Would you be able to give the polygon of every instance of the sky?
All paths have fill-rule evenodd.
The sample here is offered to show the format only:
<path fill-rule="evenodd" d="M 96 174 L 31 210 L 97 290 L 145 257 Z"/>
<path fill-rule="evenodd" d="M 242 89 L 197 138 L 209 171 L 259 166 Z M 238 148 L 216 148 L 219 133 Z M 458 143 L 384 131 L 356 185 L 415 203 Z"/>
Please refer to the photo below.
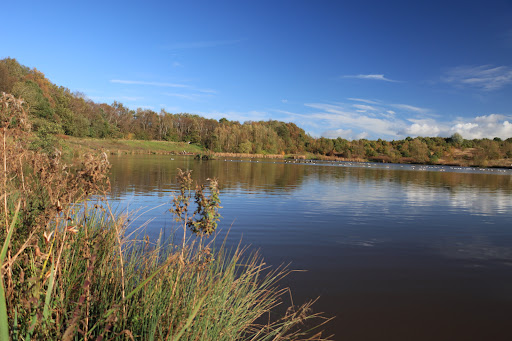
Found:
<path fill-rule="evenodd" d="M 49 1 L 5 1 L 2 5 L 0 58 L 13 57 L 22 64 L 42 72 L 54 83 L 82 93 L 95 102 L 111 103 L 115 100 L 133 109 L 143 108 L 174 113 L 186 112 L 210 118 L 244 121 L 276 120 L 293 122 L 315 137 L 398 140 L 408 136 L 449 136 L 457 132 L 467 139 L 492 137 L 512 138 L 512 1 L 363 1 L 296 0 L 292 1 L 150 1 Z"/>

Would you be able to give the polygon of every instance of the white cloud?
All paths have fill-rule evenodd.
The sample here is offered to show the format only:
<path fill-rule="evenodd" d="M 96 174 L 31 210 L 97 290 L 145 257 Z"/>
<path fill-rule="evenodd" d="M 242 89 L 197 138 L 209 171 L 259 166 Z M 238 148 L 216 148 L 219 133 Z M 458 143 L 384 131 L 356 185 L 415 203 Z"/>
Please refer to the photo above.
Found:
<path fill-rule="evenodd" d="M 351 129 L 343 130 L 345 129 L 336 129 L 334 130 L 328 130 L 324 132 L 321 134 L 323 137 L 330 138 L 334 139 L 340 137 L 344 139 L 351 140 L 352 140 L 353 133 Z"/>
<path fill-rule="evenodd" d="M 456 67 L 448 71 L 442 79 L 445 82 L 450 83 L 458 87 L 469 87 L 487 91 L 497 90 L 506 86 L 512 83 L 512 68 L 507 66 L 501 66 L 495 67 L 488 65 L 484 65 L 480 66 L 475 66 L 471 67 L 465 66 Z"/>
<path fill-rule="evenodd" d="M 415 137 L 417 136 L 430 137 L 434 137 L 439 135 L 440 129 L 435 125 L 430 125 L 426 123 L 420 124 L 422 123 L 415 123 L 405 129 L 405 131 L 406 135 Z"/>
<path fill-rule="evenodd" d="M 358 75 L 345 75 L 341 77 L 346 78 L 364 79 L 371 80 L 377 80 L 391 82 L 398 82 L 400 81 L 390 79 L 385 77 L 383 74 L 360 74 Z"/>
<path fill-rule="evenodd" d="M 449 136 L 449 131 L 450 125 L 444 123 L 438 122 L 432 119 L 420 119 L 410 118 L 406 120 L 413 124 L 408 125 L 401 133 L 401 134 L 413 137 L 421 136 L 424 137 L 434 137 L 442 135 L 445 136 Z"/>
<path fill-rule="evenodd" d="M 450 129 L 450 133 L 452 134 L 456 132 L 461 134 L 466 139 L 475 139 L 499 137 L 499 138 L 506 139 L 512 137 L 512 123 L 510 123 L 511 119 L 503 115 L 490 114 L 492 115 L 479 116 L 468 122 L 460 122 L 453 125 Z"/>
<path fill-rule="evenodd" d="M 173 67 L 183 67 L 183 64 L 180 63 L 176 61 L 175 60 L 172 64 Z"/>
<path fill-rule="evenodd" d="M 222 118 L 225 118 L 231 121 L 238 121 L 242 123 L 248 121 L 265 121 L 271 118 L 268 112 L 264 111 L 250 111 L 246 112 L 228 111 L 226 112 L 215 111 L 211 112 L 197 112 L 197 114 L 205 117 L 212 118 L 218 120 Z"/>
<path fill-rule="evenodd" d="M 479 127 L 478 124 L 474 123 L 458 123 L 451 128 L 452 131 L 457 132 L 463 132 L 473 130 Z M 467 134 L 466 136 L 468 136 Z"/>
<path fill-rule="evenodd" d="M 281 102 L 284 103 L 288 103 L 288 100 L 286 99 L 282 99 Z"/>
<path fill-rule="evenodd" d="M 362 132 L 356 135 L 356 140 L 368 138 L 367 137 L 370 135 L 366 132 Z"/>
<path fill-rule="evenodd" d="M 362 112 L 371 111 L 376 111 L 378 110 L 374 107 L 369 105 L 353 104 L 352 106 L 362 111 Z"/>
<path fill-rule="evenodd" d="M 505 115 L 494 114 L 490 114 L 492 115 L 483 116 L 479 116 L 475 118 L 475 122 L 477 122 L 481 124 L 494 124 L 501 120 L 507 119 Z"/>
<path fill-rule="evenodd" d="M 475 139 L 499 137 L 505 139 L 512 137 L 512 118 L 504 115 L 493 114 L 489 115 L 485 115 L 472 118 L 459 118 L 454 122 L 441 122 L 430 119 L 426 120 L 418 119 L 408 119 L 412 124 L 407 126 L 399 133 L 413 137 L 418 136 L 440 136 L 447 137 L 452 135 L 456 132 L 460 134 L 466 139 Z"/>
<path fill-rule="evenodd" d="M 333 130 L 328 130 L 322 133 L 321 136 L 323 137 L 335 139 L 339 137 L 340 137 L 347 140 L 355 140 L 367 138 L 370 135 L 366 132 L 362 132 L 355 135 L 351 128 L 346 130 L 342 129 L 337 129 Z"/>

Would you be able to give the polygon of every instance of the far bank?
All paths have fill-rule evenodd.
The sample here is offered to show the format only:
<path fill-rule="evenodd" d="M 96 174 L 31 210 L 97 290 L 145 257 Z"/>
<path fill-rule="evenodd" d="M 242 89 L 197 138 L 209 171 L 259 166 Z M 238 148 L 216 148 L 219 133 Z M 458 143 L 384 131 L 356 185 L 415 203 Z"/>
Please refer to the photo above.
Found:
<path fill-rule="evenodd" d="M 311 153 L 289 154 L 270 154 L 236 153 L 211 152 L 202 147 L 192 143 L 149 140 L 107 139 L 81 138 L 59 135 L 59 140 L 67 151 L 72 154 L 89 150 L 103 151 L 110 155 L 137 154 L 158 154 L 181 155 L 195 155 L 207 153 L 219 158 L 225 157 L 248 158 L 287 159 L 361 162 L 374 162 L 408 164 L 420 164 L 443 165 L 471 167 L 512 168 L 512 158 L 505 157 L 494 159 L 490 159 L 484 155 L 477 148 L 452 148 L 438 157 L 427 160 L 411 157 L 390 157 L 386 155 L 377 155 L 370 157 L 344 157 L 338 154 L 324 155 Z"/>

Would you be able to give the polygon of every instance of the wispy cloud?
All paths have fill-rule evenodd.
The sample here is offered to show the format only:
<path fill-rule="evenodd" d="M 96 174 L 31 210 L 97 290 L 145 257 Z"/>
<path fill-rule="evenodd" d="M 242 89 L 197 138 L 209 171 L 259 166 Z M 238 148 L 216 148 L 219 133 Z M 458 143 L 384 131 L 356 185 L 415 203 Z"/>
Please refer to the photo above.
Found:
<path fill-rule="evenodd" d="M 143 97 L 123 96 L 88 96 L 86 97 L 90 99 L 97 102 L 100 101 L 129 101 L 127 102 L 135 101 L 139 101 L 144 99 Z"/>
<path fill-rule="evenodd" d="M 175 83 L 157 82 L 150 81 L 128 80 L 124 80 L 114 79 L 109 81 L 112 83 L 131 85 L 141 85 L 145 86 L 164 87 L 173 88 L 186 89 L 190 91 L 193 91 L 206 94 L 216 94 L 217 92 L 212 89 L 207 89 L 197 88 L 191 85 Z"/>
<path fill-rule="evenodd" d="M 334 127 L 348 127 L 356 131 L 357 134 L 370 132 L 378 136 L 397 137 L 396 120 L 391 119 L 384 117 L 375 117 L 363 114 L 359 112 L 347 109 L 342 105 L 336 104 L 338 105 L 319 103 L 306 103 L 305 106 L 319 111 L 308 115 L 311 119 L 324 121 L 327 126 Z M 327 134 L 332 134 L 328 130 Z"/>
<path fill-rule="evenodd" d="M 256 121 L 267 120 L 271 118 L 268 112 L 264 111 L 252 111 L 243 112 L 235 111 L 223 111 L 201 112 L 196 113 L 204 117 L 213 118 L 217 120 L 224 118 L 233 121 L 238 121 L 242 123 L 248 121 Z"/>
<path fill-rule="evenodd" d="M 391 104 L 390 106 L 394 108 L 400 109 L 405 111 L 423 114 L 427 113 L 430 111 L 428 109 L 410 105 L 406 104 Z"/>
<path fill-rule="evenodd" d="M 492 91 L 500 89 L 512 83 L 512 68 L 507 66 L 502 66 L 494 67 L 490 65 L 483 65 L 481 66 L 462 66 L 450 69 L 442 79 L 442 81 L 452 84 L 458 87 L 470 87 L 485 91 Z"/>
<path fill-rule="evenodd" d="M 345 75 L 341 77 L 344 78 L 351 78 L 360 79 L 375 80 L 391 82 L 400 82 L 397 80 L 395 80 L 387 78 L 382 74 L 360 74 L 358 75 Z"/>
<path fill-rule="evenodd" d="M 165 93 L 166 96 L 174 97 L 191 100 L 197 100 L 199 99 L 199 95 L 197 94 L 189 94 L 171 93 Z"/>
<path fill-rule="evenodd" d="M 137 85 L 146 85 L 160 87 L 164 87 L 183 88 L 187 88 L 191 87 L 189 85 L 173 83 L 157 82 L 140 81 L 134 80 L 124 80 L 114 79 L 109 81 L 112 83 L 122 84 Z"/>
<path fill-rule="evenodd" d="M 353 104 L 352 106 L 357 109 L 361 111 L 362 112 L 373 111 L 377 111 L 377 110 L 374 106 L 358 104 Z"/>
<path fill-rule="evenodd" d="M 371 100 L 358 98 L 346 98 L 351 101 L 361 102 L 369 104 L 379 104 L 380 102 L 375 100 Z"/>
<path fill-rule="evenodd" d="M 184 99 L 197 101 L 205 98 L 212 97 L 212 94 L 208 93 L 163 93 L 167 96 L 179 98 Z"/>
<path fill-rule="evenodd" d="M 200 88 L 190 87 L 192 89 L 199 92 L 209 94 L 216 94 L 217 92 L 216 90 L 210 89 L 204 89 Z"/>
<path fill-rule="evenodd" d="M 163 48 L 172 50 L 177 49 L 193 49 L 208 48 L 222 46 L 232 45 L 237 44 L 243 41 L 243 39 L 238 39 L 234 40 L 221 40 L 203 41 L 187 42 L 175 43 L 167 45 Z"/>

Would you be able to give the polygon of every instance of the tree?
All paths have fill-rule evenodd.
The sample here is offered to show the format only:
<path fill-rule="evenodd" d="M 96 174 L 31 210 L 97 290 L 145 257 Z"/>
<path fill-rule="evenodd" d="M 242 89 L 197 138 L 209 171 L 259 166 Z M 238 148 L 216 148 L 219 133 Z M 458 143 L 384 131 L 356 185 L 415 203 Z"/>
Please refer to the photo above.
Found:
<path fill-rule="evenodd" d="M 464 139 L 460 133 L 456 132 L 449 138 L 449 140 L 452 144 L 460 146 L 464 141 Z"/>
<path fill-rule="evenodd" d="M 32 80 L 23 80 L 15 83 L 12 90 L 13 95 L 23 99 L 29 106 L 29 113 L 33 116 L 51 120 L 54 120 L 54 110 L 52 109 L 48 100 L 44 95 L 42 90 L 36 82 Z"/>

